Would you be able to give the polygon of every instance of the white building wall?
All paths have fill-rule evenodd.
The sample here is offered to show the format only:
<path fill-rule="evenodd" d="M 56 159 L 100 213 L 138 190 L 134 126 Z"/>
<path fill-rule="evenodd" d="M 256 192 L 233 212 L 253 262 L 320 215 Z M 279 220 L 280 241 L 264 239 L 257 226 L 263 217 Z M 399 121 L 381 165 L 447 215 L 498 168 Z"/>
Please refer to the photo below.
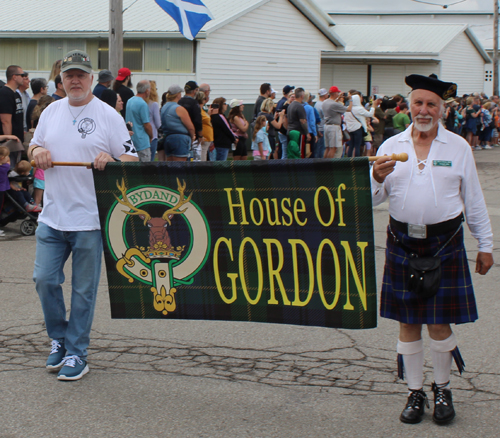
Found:
<path fill-rule="evenodd" d="M 327 89 L 334 84 L 343 91 L 354 89 L 361 91 L 364 95 L 373 94 L 376 86 L 377 93 L 389 96 L 402 93 L 400 94 L 406 95 L 411 89 L 405 85 L 404 79 L 407 75 L 414 74 L 429 75 L 433 73 L 440 75 L 440 65 L 435 63 L 405 64 L 392 63 L 390 64 L 373 64 L 371 68 L 371 90 L 367 90 L 368 78 L 368 66 L 359 64 L 324 63 L 321 68 L 321 86 Z"/>
<path fill-rule="evenodd" d="M 405 83 L 405 77 L 412 74 L 418 74 L 428 76 L 433 73 L 439 76 L 440 74 L 440 69 L 439 64 L 433 63 L 422 63 L 420 64 L 410 64 L 404 65 L 392 64 L 372 65 L 372 78 L 371 82 L 372 88 L 372 92 L 374 87 L 378 87 L 378 94 L 381 94 L 389 96 L 397 94 L 401 94 L 405 95 L 411 90 Z"/>
<path fill-rule="evenodd" d="M 465 33 L 461 33 L 458 37 L 453 40 L 447 47 L 442 50 L 440 57 L 442 61 L 441 73 L 440 80 L 454 82 L 458 84 L 458 94 L 460 95 L 483 91 L 484 83 L 485 62 L 475 47 Z"/>
<path fill-rule="evenodd" d="M 242 99 L 246 103 L 254 103 L 262 83 L 269 82 L 277 92 L 277 98 L 281 97 L 284 85 L 291 85 L 311 90 L 316 95 L 320 84 L 321 50 L 333 51 L 337 48 L 301 13 L 287 0 L 274 0 L 259 7 L 208 35 L 207 39 L 200 41 L 198 59 L 197 78 L 199 82 L 209 83 L 211 87 L 210 99 L 222 96 L 229 100 L 235 98 Z"/>
<path fill-rule="evenodd" d="M 332 85 L 337 86 L 340 90 L 345 91 L 352 89 L 360 90 L 365 95 L 367 86 L 367 77 L 368 66 L 360 64 L 346 64 L 338 63 L 336 64 L 326 63 L 322 65 L 321 72 L 321 87 L 328 90 Z"/>

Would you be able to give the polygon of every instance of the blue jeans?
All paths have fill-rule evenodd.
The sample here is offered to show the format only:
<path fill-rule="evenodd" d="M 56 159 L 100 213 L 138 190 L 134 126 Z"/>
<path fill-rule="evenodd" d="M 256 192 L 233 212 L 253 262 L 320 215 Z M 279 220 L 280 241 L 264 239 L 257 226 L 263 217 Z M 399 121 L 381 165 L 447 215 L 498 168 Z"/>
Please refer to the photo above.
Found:
<path fill-rule="evenodd" d="M 150 161 L 154 161 L 157 150 L 158 140 L 158 138 L 156 138 L 152 140 L 150 144 L 151 152 L 151 157 Z"/>
<path fill-rule="evenodd" d="M 101 230 L 62 232 L 54 229 L 43 223 L 39 223 L 36 233 L 37 240 L 35 264 L 33 277 L 43 310 L 48 336 L 52 339 L 64 340 L 67 355 L 75 355 L 85 358 L 90 340 L 90 333 L 93 319 L 101 268 L 102 248 Z M 63 267 L 72 252 L 72 280 L 71 311 L 69 320 L 66 319 L 66 308 L 61 285 L 65 282 Z"/>
<path fill-rule="evenodd" d="M 320 137 L 318 136 L 317 138 L 316 149 L 315 153 L 316 152 L 315 156 L 312 158 L 324 158 L 325 150 L 324 132 L 321 133 L 324 134 Z"/>
<path fill-rule="evenodd" d="M 280 140 L 282 154 L 281 159 L 287 159 L 287 148 L 288 140 L 287 135 L 285 135 L 280 132 L 278 134 L 279 142 Z"/>
<path fill-rule="evenodd" d="M 216 161 L 226 161 L 228 156 L 229 150 L 229 148 L 216 148 Z"/>
<path fill-rule="evenodd" d="M 360 154 L 360 148 L 363 141 L 363 128 L 359 128 L 358 130 L 351 132 L 350 133 L 350 139 L 348 148 L 345 156 L 349 158 L 353 157 L 353 150 L 354 152 L 354 156 L 359 158 Z"/>

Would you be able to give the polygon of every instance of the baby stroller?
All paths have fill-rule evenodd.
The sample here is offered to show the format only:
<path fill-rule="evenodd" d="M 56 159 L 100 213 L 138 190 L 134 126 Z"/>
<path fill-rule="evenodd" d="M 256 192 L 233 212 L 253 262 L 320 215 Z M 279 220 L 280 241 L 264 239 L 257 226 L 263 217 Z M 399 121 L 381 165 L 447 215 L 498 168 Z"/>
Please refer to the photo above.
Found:
<path fill-rule="evenodd" d="M 13 198 L 9 192 L 5 192 L 4 203 L 3 208 L 0 214 L 0 227 L 2 227 L 9 223 L 14 222 L 18 220 L 22 220 L 20 227 L 21 235 L 28 236 L 34 235 L 37 227 L 37 223 L 38 213 L 33 212 L 29 212 Z M 15 177 L 9 178 L 9 180 L 21 183 L 33 183 L 34 178 L 30 176 L 17 176 Z"/>

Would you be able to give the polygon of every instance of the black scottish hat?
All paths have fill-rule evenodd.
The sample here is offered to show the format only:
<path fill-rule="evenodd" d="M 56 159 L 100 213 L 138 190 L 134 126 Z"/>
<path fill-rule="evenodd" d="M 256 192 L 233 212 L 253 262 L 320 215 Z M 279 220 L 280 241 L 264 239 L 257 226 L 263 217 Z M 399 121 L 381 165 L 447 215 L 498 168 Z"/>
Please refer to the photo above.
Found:
<path fill-rule="evenodd" d="M 457 86 L 455 83 L 440 81 L 435 74 L 428 76 L 413 74 L 405 77 L 405 83 L 413 89 L 411 90 L 422 89 L 427 90 L 432 92 L 438 95 L 441 99 L 445 100 L 451 97 L 456 97 L 457 93 Z"/>

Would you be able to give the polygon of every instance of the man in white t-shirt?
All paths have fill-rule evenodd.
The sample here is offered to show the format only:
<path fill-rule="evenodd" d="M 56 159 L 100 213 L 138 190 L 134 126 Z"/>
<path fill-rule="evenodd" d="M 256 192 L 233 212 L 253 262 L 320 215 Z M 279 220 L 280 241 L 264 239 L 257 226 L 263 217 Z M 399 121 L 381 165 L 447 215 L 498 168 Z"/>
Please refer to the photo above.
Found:
<path fill-rule="evenodd" d="M 450 368 L 454 358 L 461 374 L 464 366 L 451 325 L 476 321 L 478 316 L 467 256 L 464 245 L 462 221 L 465 217 L 471 233 L 478 241 L 479 252 L 477 256 L 475 272 L 484 276 L 493 264 L 493 233 L 470 146 L 463 138 L 447 130 L 440 122 L 444 109 L 444 100 L 456 96 L 457 84 L 441 81 L 434 76 L 411 75 L 406 77 L 406 84 L 411 87 L 410 106 L 413 123 L 403 132 L 388 139 L 377 151 L 378 159 L 373 165 L 371 182 L 373 202 L 375 206 L 389 199 L 390 224 L 388 228 L 386 259 L 381 297 L 381 316 L 399 321 L 399 339 L 397 345 L 399 378 L 406 377 L 409 391 L 407 403 L 399 418 L 403 423 L 420 423 L 428 400 L 423 388 L 424 378 L 424 352 L 421 325 L 427 324 L 434 377 L 434 407 L 433 420 L 439 424 L 449 423 L 455 416 L 450 387 Z M 392 153 L 408 153 L 408 161 L 397 163 L 391 159 Z"/>
<path fill-rule="evenodd" d="M 137 161 L 137 155 L 122 117 L 115 110 L 91 94 L 91 87 L 93 78 L 90 60 L 87 53 L 77 50 L 68 53 L 63 59 L 61 71 L 62 79 L 67 96 L 49 105 L 42 113 L 28 152 L 38 168 L 45 170 L 44 208 L 39 217 L 34 278 L 44 314 L 47 332 L 52 341 L 51 351 L 45 367 L 50 371 L 59 371 L 58 380 L 78 380 L 89 371 L 87 354 L 101 268 L 102 243 L 92 171 L 83 167 L 53 167 L 52 162 L 92 162 L 95 168 L 103 171 L 109 161 Z M 68 321 L 61 285 L 64 281 L 63 266 L 72 253 L 72 280 L 71 313 Z"/>

